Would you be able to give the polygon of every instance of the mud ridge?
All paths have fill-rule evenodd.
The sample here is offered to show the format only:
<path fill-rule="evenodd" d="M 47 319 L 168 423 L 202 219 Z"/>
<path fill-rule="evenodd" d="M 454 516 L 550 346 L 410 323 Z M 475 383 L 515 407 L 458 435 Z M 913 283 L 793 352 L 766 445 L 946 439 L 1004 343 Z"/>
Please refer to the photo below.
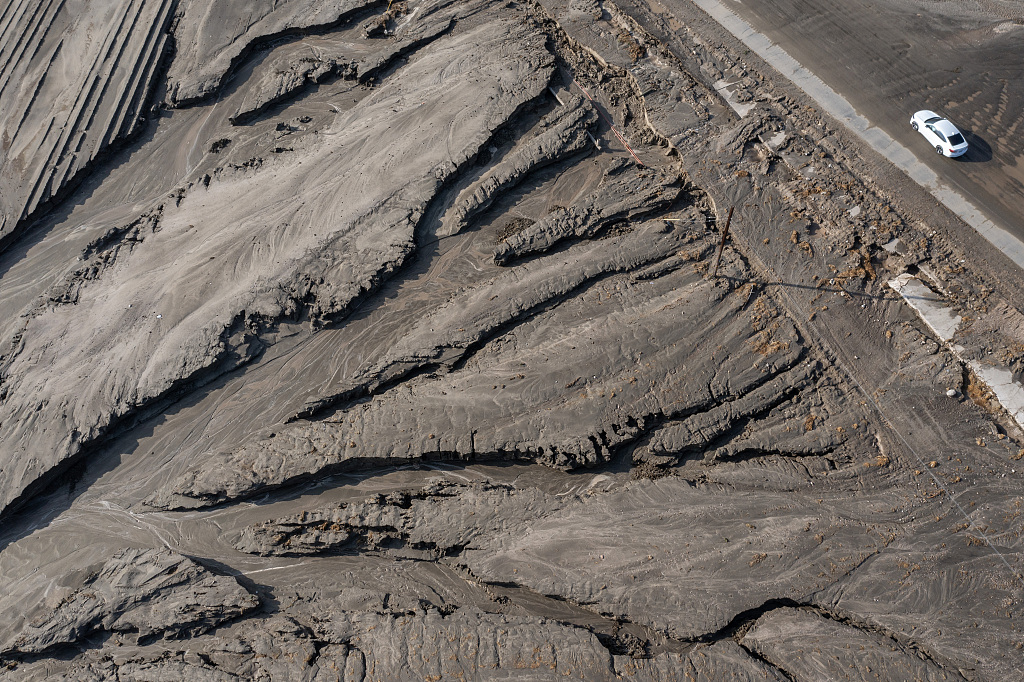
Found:
<path fill-rule="evenodd" d="M 96 75 L 89 96 L 95 109 L 85 118 L 80 111 L 77 124 L 61 126 L 68 136 L 60 153 L 55 154 L 59 141 L 54 142 L 34 180 L 27 176 L 17 179 L 20 172 L 33 172 L 25 165 L 37 166 L 40 155 L 36 153 L 30 162 L 22 162 L 20 168 L 14 170 L 10 156 L 0 163 L 0 181 L 5 185 L 7 198 L 0 203 L 0 252 L 4 252 L 43 223 L 51 212 L 69 199 L 87 176 L 100 172 L 108 162 L 124 150 L 132 147 L 152 125 L 152 112 L 147 110 L 161 86 L 161 78 L 167 71 L 174 57 L 174 43 L 169 31 L 175 0 L 163 0 L 159 16 L 149 28 L 146 55 L 140 53 L 131 73 L 135 74 L 132 92 L 119 92 L 121 112 L 111 112 L 107 127 L 99 131 L 91 130 L 99 107 L 104 103 L 109 82 L 100 83 L 101 75 Z M 17 131 L 5 130 L 8 156 L 15 150 L 9 148 L 24 125 L 33 105 L 46 106 L 46 102 L 38 102 L 45 75 L 42 75 L 33 97 L 16 105 L 25 107 Z M 17 61 L 11 53 L 11 60 L 1 71 L 0 98 L 11 81 L 9 69 L 18 69 Z M 45 130 L 41 145 L 55 133 L 52 122 Z M 49 2 L 47 10 L 59 15 L 66 7 L 62 0 L 54 10 Z M 117 54 L 123 56 L 132 35 L 130 31 Z M 25 181 L 34 183 L 29 194 L 23 197 Z M 73 136 L 78 138 L 73 153 L 67 154 Z M 45 22 L 41 17 L 35 24 L 37 33 Z M 92 148 L 82 149 L 86 141 L 92 142 Z M 68 57 L 54 53 L 51 59 Z M 57 179 L 60 166 L 64 166 L 63 174 Z M 40 53 L 38 43 L 32 59 Z M 78 124 L 87 118 L 84 128 Z M 1 98 L 0 109 L 5 108 Z M 7 27 L 14 30 L 15 23 Z"/>
<path fill-rule="evenodd" d="M 22 681 L 132 679 L 378 679 L 797 680 L 822 679 L 1019 680 L 1022 436 L 992 412 L 965 366 L 1006 367 L 1012 380 L 1023 366 L 1019 279 L 945 210 L 701 10 L 702 1 L 532 0 L 526 4 L 464 0 L 250 0 L 118 1 L 81 10 L 50 0 L 0 8 L 0 111 L 8 111 L 0 161 L 0 217 L 17 210 L 16 187 L 31 195 L 42 163 L 60 201 L 0 254 L 0 519 L 0 644 L 5 676 Z M 839 93 L 850 84 L 820 37 L 842 44 L 868 84 L 890 71 L 901 92 L 881 104 L 865 89 L 857 111 L 907 146 L 892 112 L 949 102 L 947 114 L 970 125 L 971 159 L 927 161 L 936 176 L 985 185 L 997 213 L 1013 191 L 1011 129 L 1021 67 L 1004 59 L 1024 35 L 990 6 L 920 7 L 884 0 L 868 13 L 834 2 L 744 0 L 729 7 L 786 49 L 800 28 L 801 63 Z M 935 341 L 888 282 L 906 273 L 925 275 L 948 307 L 955 353 Z M 947 56 L 955 42 L 956 75 L 924 66 L 922 45 Z M 75 193 L 60 194 L 79 168 L 89 169 Z M 138 118 L 156 95 L 161 116 Z M 856 46 L 838 26 L 860 27 Z"/>

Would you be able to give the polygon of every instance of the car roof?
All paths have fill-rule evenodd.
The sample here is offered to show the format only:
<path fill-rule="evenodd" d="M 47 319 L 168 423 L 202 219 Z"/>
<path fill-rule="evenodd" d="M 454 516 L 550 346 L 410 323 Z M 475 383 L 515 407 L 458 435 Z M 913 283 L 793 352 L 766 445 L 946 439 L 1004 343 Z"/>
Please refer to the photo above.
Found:
<path fill-rule="evenodd" d="M 933 124 L 935 129 L 941 132 L 948 137 L 948 136 L 956 134 L 960 131 L 956 128 L 952 123 L 945 119 L 941 119 Z"/>

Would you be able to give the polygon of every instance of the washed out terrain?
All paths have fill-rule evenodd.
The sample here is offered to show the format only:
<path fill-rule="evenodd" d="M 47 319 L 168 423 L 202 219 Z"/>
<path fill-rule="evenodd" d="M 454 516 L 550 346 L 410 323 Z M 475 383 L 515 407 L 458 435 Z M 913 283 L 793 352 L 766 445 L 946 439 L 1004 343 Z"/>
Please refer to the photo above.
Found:
<path fill-rule="evenodd" d="M 690 1 L 282 0 L 8 1 L 0 13 L 0 680 L 1024 680 L 1024 402 L 1014 403 L 1024 372 L 1024 280 L 1018 267 L 833 120 Z M 1024 43 L 1024 21 L 999 1 L 957 4 L 891 0 L 870 21 L 921 13 L 938 41 L 973 41 L 967 70 Z M 1010 231 L 1019 183 L 1022 92 L 1008 84 L 998 102 L 999 151 L 975 160 L 990 174 Z M 945 79 L 940 97 L 981 131 L 989 104 L 967 79 Z"/>

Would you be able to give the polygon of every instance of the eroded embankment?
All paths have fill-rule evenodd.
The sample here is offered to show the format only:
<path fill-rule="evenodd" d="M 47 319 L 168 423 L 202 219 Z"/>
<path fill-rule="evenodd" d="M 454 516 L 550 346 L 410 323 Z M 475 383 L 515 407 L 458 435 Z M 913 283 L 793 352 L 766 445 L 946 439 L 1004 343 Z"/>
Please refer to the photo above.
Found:
<path fill-rule="evenodd" d="M 17 292 L 32 303 L 10 328 L 0 407 L 3 505 L 26 501 L 47 523 L 11 513 L 0 566 L 11 587 L 1 603 L 0 657 L 20 678 L 141 678 L 480 679 L 526 672 L 541 679 L 811 679 L 827 677 L 958 680 L 1011 674 L 1022 501 L 1011 477 L 1014 434 L 972 404 L 945 396 L 962 371 L 883 284 L 892 271 L 946 256 L 942 241 L 923 241 L 904 211 L 858 168 L 856 151 L 725 43 L 700 15 L 671 17 L 609 3 L 292 2 L 227 3 L 215 14 L 190 1 L 177 7 L 166 101 L 176 107 L 121 170 L 139 178 L 136 218 L 67 228 L 67 252 Z M 174 193 L 148 178 L 146 149 L 166 150 Z M 734 237 L 713 274 L 724 206 L 735 205 Z M 82 476 L 66 488 L 54 473 L 74 463 Z M 102 180 L 82 204 L 93 210 L 107 198 Z M 927 447 L 931 467 L 914 459 Z M 937 443 L 956 447 L 942 460 Z"/>

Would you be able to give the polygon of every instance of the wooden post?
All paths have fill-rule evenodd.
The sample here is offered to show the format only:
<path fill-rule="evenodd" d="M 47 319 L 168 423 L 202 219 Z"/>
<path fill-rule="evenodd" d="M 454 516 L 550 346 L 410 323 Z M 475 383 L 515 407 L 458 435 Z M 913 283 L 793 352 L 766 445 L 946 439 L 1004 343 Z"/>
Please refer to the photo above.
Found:
<path fill-rule="evenodd" d="M 728 236 L 729 228 L 734 209 L 734 206 L 731 206 L 727 216 L 727 219 L 722 233 L 721 240 L 717 254 L 713 272 L 713 277 L 717 277 L 721 258 L 725 243 Z"/>

